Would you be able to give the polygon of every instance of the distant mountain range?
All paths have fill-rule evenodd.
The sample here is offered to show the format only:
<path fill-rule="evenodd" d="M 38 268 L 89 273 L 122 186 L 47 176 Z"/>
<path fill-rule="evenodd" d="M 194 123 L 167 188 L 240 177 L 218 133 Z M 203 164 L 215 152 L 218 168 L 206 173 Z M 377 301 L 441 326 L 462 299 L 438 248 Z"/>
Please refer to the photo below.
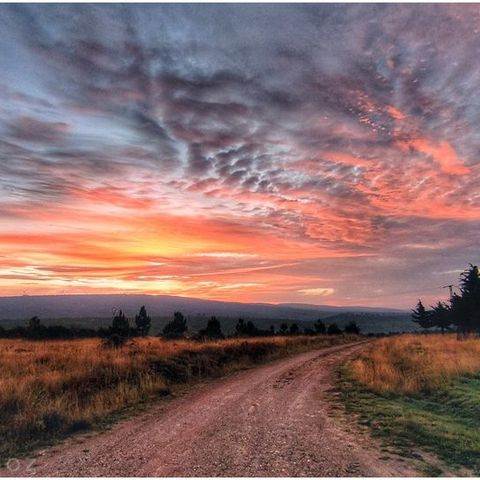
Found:
<path fill-rule="evenodd" d="M 35 314 L 48 323 L 55 323 L 55 319 L 70 324 L 86 324 L 93 326 L 107 323 L 111 319 L 114 309 L 121 309 L 132 319 L 141 306 L 145 305 L 149 313 L 156 322 L 158 329 L 176 311 L 180 311 L 189 318 L 195 330 L 195 325 L 202 326 L 207 318 L 214 315 L 223 320 L 227 332 L 233 328 L 238 318 L 255 320 L 261 328 L 266 328 L 272 324 L 276 326 L 283 322 L 291 323 L 296 322 L 301 326 L 311 326 L 316 319 L 321 318 L 327 323 L 336 322 L 341 326 L 354 318 L 365 332 L 408 331 L 415 329 L 408 312 L 389 308 L 353 307 L 344 307 L 295 303 L 277 304 L 226 302 L 165 295 L 121 294 L 101 294 L 95 295 L 57 295 L 0 297 L 0 325 L 7 326 L 22 323 Z"/>

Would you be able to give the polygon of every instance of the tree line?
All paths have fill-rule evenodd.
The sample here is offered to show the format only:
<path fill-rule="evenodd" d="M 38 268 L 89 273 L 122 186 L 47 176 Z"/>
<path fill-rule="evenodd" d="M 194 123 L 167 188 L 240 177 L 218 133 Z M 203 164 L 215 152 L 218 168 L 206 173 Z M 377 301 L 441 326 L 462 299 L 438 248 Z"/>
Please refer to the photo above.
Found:
<path fill-rule="evenodd" d="M 152 324 L 151 318 L 148 314 L 146 308 L 142 305 L 132 324 L 122 310 L 115 311 L 111 323 L 108 327 L 101 327 L 97 329 L 87 328 L 68 327 L 60 325 L 47 326 L 42 324 L 38 316 L 30 318 L 26 327 L 16 327 L 9 329 L 3 329 L 0 325 L 0 337 L 7 338 L 50 339 L 65 339 L 98 337 L 102 338 L 105 346 L 114 347 L 121 346 L 133 338 L 149 336 Z M 360 329 L 355 321 L 351 321 L 343 330 L 335 323 L 326 324 L 320 319 L 313 324 L 313 328 L 308 327 L 301 329 L 297 323 L 282 323 L 277 330 L 273 324 L 267 329 L 258 328 L 252 320 L 245 321 L 242 317 L 236 322 L 234 337 L 253 337 L 283 335 L 315 335 L 326 334 L 330 335 L 349 334 L 360 334 Z M 209 319 L 205 327 L 196 332 L 189 333 L 186 317 L 180 312 L 175 312 L 171 321 L 166 324 L 158 335 L 167 340 L 189 338 L 195 340 L 214 340 L 227 338 L 222 329 L 220 321 L 214 316 Z"/>
<path fill-rule="evenodd" d="M 480 276 L 478 266 L 470 264 L 469 268 L 465 269 L 460 275 L 458 288 L 460 293 L 453 292 L 448 302 L 439 302 L 428 310 L 420 299 L 415 307 L 412 311 L 412 318 L 414 322 L 427 331 L 431 329 L 439 330 L 443 333 L 450 331 L 456 331 L 458 336 L 461 338 L 474 334 L 476 335 L 480 334 Z"/>

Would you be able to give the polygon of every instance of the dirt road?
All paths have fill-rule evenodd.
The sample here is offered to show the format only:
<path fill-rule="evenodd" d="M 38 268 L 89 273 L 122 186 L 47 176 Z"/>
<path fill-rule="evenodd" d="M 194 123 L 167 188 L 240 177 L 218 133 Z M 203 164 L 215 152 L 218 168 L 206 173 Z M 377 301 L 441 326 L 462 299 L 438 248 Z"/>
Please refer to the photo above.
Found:
<path fill-rule="evenodd" d="M 333 386 L 335 366 L 363 347 L 362 345 L 336 347 L 305 353 L 232 375 L 218 381 L 194 388 L 191 392 L 152 408 L 146 413 L 124 421 L 105 432 L 88 437 L 75 437 L 31 460 L 22 460 L 13 471 L 4 470 L 1 475 L 31 476 L 246 476 L 414 476 L 415 472 L 396 459 L 381 460 L 382 455 L 370 440 L 347 429 L 344 422 L 337 416 L 331 416 L 331 399 L 328 391 Z"/>

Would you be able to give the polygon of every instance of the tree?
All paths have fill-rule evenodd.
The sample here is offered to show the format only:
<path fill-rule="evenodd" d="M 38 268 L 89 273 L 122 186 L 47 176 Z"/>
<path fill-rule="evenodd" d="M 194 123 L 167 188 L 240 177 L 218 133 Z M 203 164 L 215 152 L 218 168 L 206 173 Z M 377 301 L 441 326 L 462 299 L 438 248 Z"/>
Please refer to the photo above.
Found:
<path fill-rule="evenodd" d="M 295 323 L 291 323 L 289 331 L 290 335 L 297 335 L 299 332 L 300 331 L 298 325 Z"/>
<path fill-rule="evenodd" d="M 208 322 L 206 328 L 199 331 L 199 335 L 206 338 L 213 339 L 223 339 L 224 335 L 221 329 L 221 325 L 219 321 L 213 316 Z"/>
<path fill-rule="evenodd" d="M 114 316 L 112 321 L 112 325 L 106 329 L 99 330 L 100 335 L 103 337 L 103 345 L 108 348 L 119 348 L 123 346 L 127 341 L 130 336 L 130 325 L 128 319 L 121 309 Z"/>
<path fill-rule="evenodd" d="M 165 325 L 162 332 L 163 337 L 169 339 L 176 339 L 184 337 L 187 330 L 186 319 L 181 312 L 175 312 L 173 320 Z"/>
<path fill-rule="evenodd" d="M 411 314 L 413 322 L 417 323 L 421 328 L 426 329 L 433 327 L 432 316 L 432 312 L 426 310 L 421 300 L 419 300 L 415 309 L 413 309 Z"/>
<path fill-rule="evenodd" d="M 353 320 L 352 319 L 345 327 L 344 332 L 347 334 L 359 335 L 360 333 L 360 329 L 356 322 Z"/>
<path fill-rule="evenodd" d="M 111 333 L 115 333 L 123 335 L 128 336 L 130 332 L 130 325 L 128 319 L 121 309 L 120 309 L 113 319 L 111 329 Z"/>
<path fill-rule="evenodd" d="M 434 327 L 440 328 L 442 334 L 444 334 L 445 330 L 449 330 L 452 324 L 452 319 L 450 310 L 447 305 L 439 301 L 435 307 L 434 305 L 431 315 L 431 320 Z"/>
<path fill-rule="evenodd" d="M 239 319 L 238 320 L 235 329 L 237 337 L 238 336 L 245 336 L 246 334 L 246 326 L 245 321 L 241 318 Z"/>
<path fill-rule="evenodd" d="M 480 276 L 478 267 L 470 263 L 470 267 L 463 272 L 460 277 L 460 295 L 454 294 L 450 301 L 450 309 L 452 322 L 458 327 L 458 334 L 463 336 L 473 333 L 480 333 Z"/>
<path fill-rule="evenodd" d="M 259 331 L 253 322 L 254 321 L 248 321 L 246 325 L 246 335 L 251 337 L 254 336 L 258 336 L 260 332 Z"/>
<path fill-rule="evenodd" d="M 33 316 L 35 317 L 30 318 L 28 322 L 28 326 L 25 333 L 28 338 L 37 339 L 45 338 L 46 334 L 47 327 L 41 324 L 41 322 L 38 316 Z"/>
<path fill-rule="evenodd" d="M 40 328 L 41 324 L 41 322 L 38 316 L 33 316 L 35 317 L 30 318 L 28 324 L 28 328 L 31 330 L 37 330 Z"/>
<path fill-rule="evenodd" d="M 236 326 L 236 336 L 254 337 L 252 336 L 268 335 L 270 331 L 264 330 L 259 330 L 252 321 L 248 321 L 245 323 L 244 319 L 239 319 Z"/>
<path fill-rule="evenodd" d="M 325 334 L 326 332 L 326 326 L 324 322 L 320 319 L 319 319 L 315 322 L 314 327 L 317 334 Z"/>
<path fill-rule="evenodd" d="M 327 329 L 327 334 L 332 335 L 337 335 L 342 334 L 342 330 L 340 329 L 336 323 L 333 323 L 329 325 Z"/>
<path fill-rule="evenodd" d="M 147 336 L 151 327 L 151 319 L 148 315 L 145 306 L 142 306 L 139 311 L 139 314 L 135 316 L 136 329 L 138 334 L 142 336 Z"/>
<path fill-rule="evenodd" d="M 280 325 L 279 332 L 282 335 L 286 335 L 288 330 L 288 325 L 287 323 L 283 323 Z"/>

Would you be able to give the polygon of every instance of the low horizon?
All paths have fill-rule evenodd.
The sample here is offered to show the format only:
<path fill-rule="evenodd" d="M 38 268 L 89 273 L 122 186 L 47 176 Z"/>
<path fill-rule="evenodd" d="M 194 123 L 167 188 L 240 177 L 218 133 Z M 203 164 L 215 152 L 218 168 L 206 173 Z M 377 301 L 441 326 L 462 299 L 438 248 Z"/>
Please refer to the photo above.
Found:
<path fill-rule="evenodd" d="M 480 47 L 478 6 L 369 4 L 194 5 L 154 4 L 1 5 L 0 10 L 0 70 L 0 191 L 0 296 L 68 294 L 158 294 L 247 303 L 293 303 L 411 309 L 420 297 L 427 305 L 449 297 L 447 288 L 470 263 L 477 263 L 480 226 L 478 109 L 474 100 L 480 73 L 472 59 Z"/>

